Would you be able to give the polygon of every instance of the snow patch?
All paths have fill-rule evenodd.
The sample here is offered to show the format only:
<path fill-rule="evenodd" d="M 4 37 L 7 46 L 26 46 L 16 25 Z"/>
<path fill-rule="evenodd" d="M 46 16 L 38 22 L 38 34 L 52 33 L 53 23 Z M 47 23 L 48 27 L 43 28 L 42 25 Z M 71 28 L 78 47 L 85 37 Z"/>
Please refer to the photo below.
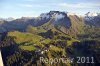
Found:
<path fill-rule="evenodd" d="M 54 14 L 55 21 L 59 20 L 65 17 L 63 14 Z"/>

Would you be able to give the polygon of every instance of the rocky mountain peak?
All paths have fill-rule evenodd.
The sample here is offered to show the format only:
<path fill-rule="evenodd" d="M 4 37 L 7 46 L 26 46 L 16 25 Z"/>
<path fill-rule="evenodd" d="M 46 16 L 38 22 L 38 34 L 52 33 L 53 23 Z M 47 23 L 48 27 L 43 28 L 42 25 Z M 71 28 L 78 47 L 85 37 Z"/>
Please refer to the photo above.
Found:
<path fill-rule="evenodd" d="M 40 16 L 40 18 L 45 19 L 43 18 L 48 19 L 54 18 L 55 20 L 56 21 L 65 17 L 66 16 L 68 15 L 64 12 L 56 11 L 51 11 L 48 13 L 42 13 Z"/>
<path fill-rule="evenodd" d="M 98 13 L 94 12 L 95 13 L 89 12 L 85 14 L 86 16 L 91 17 L 98 16 Z"/>

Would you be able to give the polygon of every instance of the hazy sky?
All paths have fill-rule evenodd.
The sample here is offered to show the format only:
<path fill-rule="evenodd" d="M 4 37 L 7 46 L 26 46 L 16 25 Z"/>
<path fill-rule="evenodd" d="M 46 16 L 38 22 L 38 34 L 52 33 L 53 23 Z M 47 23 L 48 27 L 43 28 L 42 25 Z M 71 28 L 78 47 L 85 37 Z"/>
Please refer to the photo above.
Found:
<path fill-rule="evenodd" d="M 73 12 L 82 14 L 86 13 L 90 11 L 91 12 L 100 12 L 100 0 L 0 0 L 0 17 L 6 18 L 8 17 L 12 17 L 16 18 L 24 16 L 28 17 L 26 16 L 34 17 L 32 16 L 37 16 L 42 13 L 48 12 L 52 10 L 63 11 L 69 12 Z"/>

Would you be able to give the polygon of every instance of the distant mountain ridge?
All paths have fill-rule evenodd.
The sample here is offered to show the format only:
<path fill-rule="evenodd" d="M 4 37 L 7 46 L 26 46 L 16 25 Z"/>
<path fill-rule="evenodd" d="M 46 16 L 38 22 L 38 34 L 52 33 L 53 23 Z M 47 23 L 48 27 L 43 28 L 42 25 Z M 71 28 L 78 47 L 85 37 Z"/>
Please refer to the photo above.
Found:
<path fill-rule="evenodd" d="M 88 12 L 85 17 L 84 19 L 86 24 L 88 24 L 92 26 L 99 27 L 100 27 L 100 13 L 92 13 Z"/>
<path fill-rule="evenodd" d="M 100 23 L 100 14 L 98 13 L 99 14 L 94 14 L 94 16 L 92 15 L 93 16 L 88 15 L 91 13 L 89 12 L 87 13 L 85 17 L 80 17 L 77 15 L 73 13 L 64 12 L 56 11 L 51 11 L 48 13 L 43 13 L 38 17 L 37 18 L 31 17 L 33 18 L 23 17 L 18 19 L 2 20 L 4 19 L 0 20 L 0 32 L 4 32 L 11 31 L 15 30 L 24 31 L 26 30 L 27 26 L 31 25 L 35 27 L 44 25 L 45 24 L 49 22 L 50 22 L 51 25 L 54 25 L 54 27 L 64 32 L 65 33 L 69 34 L 72 33 L 77 34 L 82 32 L 81 30 L 83 29 L 85 25 L 87 25 L 92 26 L 90 25 L 97 27 L 99 27 Z"/>

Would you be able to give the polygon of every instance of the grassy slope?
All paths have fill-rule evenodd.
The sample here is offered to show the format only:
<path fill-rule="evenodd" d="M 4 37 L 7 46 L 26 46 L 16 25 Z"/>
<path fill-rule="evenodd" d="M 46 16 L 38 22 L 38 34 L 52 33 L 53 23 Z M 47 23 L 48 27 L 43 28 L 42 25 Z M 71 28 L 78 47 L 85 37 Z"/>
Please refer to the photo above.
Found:
<path fill-rule="evenodd" d="M 51 30 L 53 34 L 57 34 L 58 35 L 53 35 L 53 38 L 52 39 L 46 38 L 44 38 L 44 37 L 37 34 L 44 32 L 44 33 L 49 30 L 45 30 L 47 29 L 45 28 L 50 26 L 48 24 L 50 23 L 47 23 L 42 26 L 36 27 L 38 28 L 34 27 L 29 27 L 32 28 L 27 31 L 29 32 L 21 32 L 17 31 L 11 32 L 8 33 L 8 37 L 9 36 L 17 37 L 13 40 L 15 40 L 17 44 L 20 44 L 20 48 L 24 49 L 25 51 L 25 47 L 27 51 L 28 49 L 26 48 L 29 48 L 29 51 L 31 47 L 31 51 L 33 49 L 34 51 L 33 47 L 30 46 L 36 45 L 41 46 L 43 47 L 45 44 L 49 44 L 53 42 L 58 42 L 59 40 L 64 41 L 66 41 L 66 44 L 70 45 L 75 41 L 77 41 L 73 39 L 69 36 L 61 32 L 53 27 L 52 28 Z M 68 43 L 67 40 L 61 38 L 59 37 L 63 37 L 62 36 L 66 38 L 71 38 L 71 39 Z"/>

